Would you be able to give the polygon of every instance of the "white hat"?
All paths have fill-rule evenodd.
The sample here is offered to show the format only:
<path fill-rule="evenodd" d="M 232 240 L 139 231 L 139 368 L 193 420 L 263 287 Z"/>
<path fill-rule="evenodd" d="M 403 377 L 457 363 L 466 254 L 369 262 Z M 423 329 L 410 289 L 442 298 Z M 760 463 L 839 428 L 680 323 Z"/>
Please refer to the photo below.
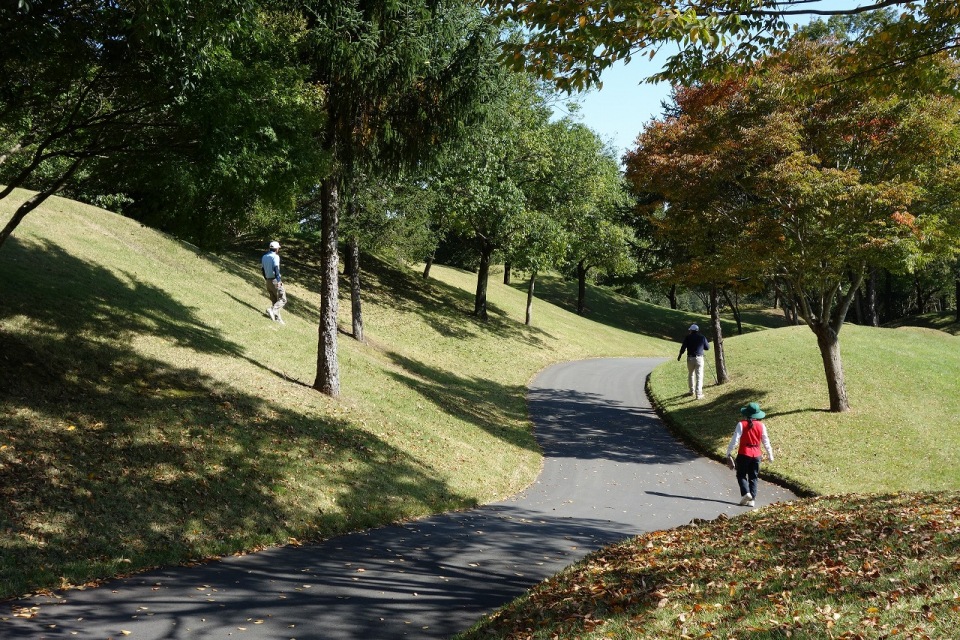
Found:
<path fill-rule="evenodd" d="M 272 241 L 269 243 L 269 247 L 271 250 L 280 248 L 280 243 L 276 241 Z"/>
<path fill-rule="evenodd" d="M 697 324 L 693 324 L 689 327 L 689 331 L 699 331 L 699 327 Z"/>

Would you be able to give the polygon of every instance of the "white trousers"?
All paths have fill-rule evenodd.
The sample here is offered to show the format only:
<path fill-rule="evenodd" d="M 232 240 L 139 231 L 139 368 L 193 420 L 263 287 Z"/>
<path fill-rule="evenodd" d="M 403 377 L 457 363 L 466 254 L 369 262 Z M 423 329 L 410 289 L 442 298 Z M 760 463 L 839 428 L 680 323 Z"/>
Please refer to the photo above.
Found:
<path fill-rule="evenodd" d="M 698 397 L 702 395 L 703 380 L 704 374 L 704 356 L 687 357 L 687 362 L 689 377 L 688 383 L 691 395 Z"/>

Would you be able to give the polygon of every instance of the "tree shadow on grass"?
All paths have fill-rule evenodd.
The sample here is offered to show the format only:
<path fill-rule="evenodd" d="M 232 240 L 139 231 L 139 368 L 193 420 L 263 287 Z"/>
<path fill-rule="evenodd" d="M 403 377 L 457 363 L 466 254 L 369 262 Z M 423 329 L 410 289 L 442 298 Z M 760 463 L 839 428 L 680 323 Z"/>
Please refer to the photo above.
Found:
<path fill-rule="evenodd" d="M 736 388 L 715 385 L 704 389 L 705 398 L 671 405 L 669 413 L 658 411 L 662 420 L 679 436 L 704 454 L 719 459 L 713 451 L 726 448 L 737 420 L 743 419 L 738 410 L 750 402 L 759 402 L 766 413 L 774 418 L 777 413 L 776 406 L 767 406 L 764 401 L 768 392 L 753 388 Z M 679 399 L 675 395 L 672 400 Z"/>
<path fill-rule="evenodd" d="M 218 383 L 196 371 L 179 369 L 119 346 L 64 339 L 54 335 L 24 337 L 0 331 L 0 348 L 6 365 L 17 361 L 31 366 L 3 366 L 0 375 L 0 475 L 0 541 L 6 560 L 0 561 L 0 598 L 66 582 L 75 584 L 154 566 L 241 551 L 286 541 L 288 537 L 315 539 L 382 524 L 416 514 L 466 506 L 472 500 L 456 495 L 407 454 L 343 420 L 304 413 Z"/>
<path fill-rule="evenodd" d="M 5 243 L 0 260 L 4 273 L 21 273 L 17 277 L 0 280 L 0 319 L 21 315 L 28 316 L 48 331 L 68 338 L 80 334 L 96 335 L 111 340 L 118 340 L 130 335 L 152 335 L 199 352 L 241 355 L 243 349 L 203 323 L 193 311 L 171 297 L 166 291 L 140 281 L 134 274 L 124 273 L 130 281 L 125 281 L 98 265 L 70 255 L 57 245 L 47 242 L 23 243 L 13 236 Z"/>
<path fill-rule="evenodd" d="M 191 369 L 148 357 L 129 346 L 131 336 L 149 335 L 195 351 L 244 357 L 242 348 L 202 323 L 195 313 L 158 288 L 123 279 L 97 265 L 80 260 L 51 245 L 19 242 L 11 237 L 0 256 L 5 273 L 42 272 L 41 278 L 8 278 L 0 282 L 0 320 L 24 315 L 34 321 L 23 329 L 0 326 L 0 549 L 0 598 L 65 583 L 79 584 L 152 566 L 247 550 L 293 538 L 320 538 L 415 515 L 466 506 L 474 500 L 453 493 L 416 460 L 348 422 L 250 394 Z"/>
<path fill-rule="evenodd" d="M 552 339 L 552 335 L 540 328 L 528 326 L 511 317 L 496 305 L 488 302 L 488 320 L 484 321 L 471 314 L 475 299 L 472 293 L 432 279 L 425 279 L 407 270 L 401 270 L 373 256 L 364 256 L 368 269 L 365 293 L 367 299 L 379 305 L 388 306 L 410 314 L 420 315 L 429 325 L 444 336 L 464 339 L 480 334 L 491 337 L 519 340 L 536 347 L 546 346 L 545 339 Z"/>
<path fill-rule="evenodd" d="M 403 370 L 390 372 L 394 379 L 416 391 L 426 400 L 439 407 L 442 412 L 482 429 L 511 445 L 529 450 L 540 451 L 527 425 L 525 405 L 523 400 L 526 389 L 522 386 L 506 386 L 487 380 L 463 376 L 428 365 L 397 353 L 387 352 L 387 356 Z"/>

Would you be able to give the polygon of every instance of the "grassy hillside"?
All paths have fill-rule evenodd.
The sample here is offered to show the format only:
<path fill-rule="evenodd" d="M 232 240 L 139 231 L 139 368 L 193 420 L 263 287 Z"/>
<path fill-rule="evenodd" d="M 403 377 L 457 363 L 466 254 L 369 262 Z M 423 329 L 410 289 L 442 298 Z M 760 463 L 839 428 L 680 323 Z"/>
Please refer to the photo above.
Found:
<path fill-rule="evenodd" d="M 768 414 L 766 420 L 778 460 L 763 470 L 819 493 L 954 490 L 960 486 L 960 338 L 934 330 L 917 328 L 879 329 L 846 325 L 839 336 L 851 411 L 840 414 L 825 411 L 829 404 L 821 357 L 811 330 L 802 326 L 746 335 L 724 341 L 731 383 L 721 386 L 705 386 L 705 400 L 695 401 L 686 396 L 686 366 L 671 362 L 655 371 L 650 380 L 651 394 L 668 414 L 671 422 L 701 449 L 722 457 L 739 414 L 738 407 L 757 400 Z M 708 358 L 707 380 L 715 379 L 712 358 Z"/>
<path fill-rule="evenodd" d="M 512 494 L 530 482 L 539 470 L 540 456 L 528 423 L 524 398 L 526 384 L 537 371 L 553 362 L 591 356 L 659 356 L 673 353 L 675 345 L 579 318 L 538 300 L 534 328 L 523 326 L 524 294 L 491 281 L 489 323 L 471 318 L 474 274 L 434 266 L 435 278 L 424 282 L 415 271 L 370 262 L 366 282 L 366 345 L 340 335 L 343 399 L 332 401 L 309 388 L 315 375 L 319 297 L 315 246 L 284 240 L 283 265 L 290 303 L 283 328 L 264 316 L 267 300 L 258 266 L 262 246 L 214 257 L 114 214 L 55 198 L 29 216 L 0 252 L 0 411 L 0 597 L 88 581 L 149 567 L 333 534 L 475 504 Z M 0 202 L 0 223 L 5 221 L 16 202 Z"/>
<path fill-rule="evenodd" d="M 934 329 L 955 335 L 960 335 L 960 322 L 957 322 L 957 316 L 955 311 L 948 312 L 933 312 L 924 314 L 908 316 L 887 324 L 886 326 L 893 328 L 912 326 Z"/>
<path fill-rule="evenodd" d="M 634 300 L 606 288 L 590 287 L 586 297 L 586 317 L 600 323 L 654 337 L 677 342 L 677 350 L 691 323 L 697 323 L 709 334 L 709 316 L 682 310 L 675 310 Z M 535 286 L 536 295 L 572 313 L 576 313 L 577 291 L 577 282 L 550 275 L 540 275 Z M 745 334 L 764 329 L 785 326 L 786 322 L 781 313 L 764 310 L 747 309 L 742 312 L 742 329 Z M 736 324 L 732 314 L 721 315 L 722 330 L 726 336 L 736 335 Z M 526 292 L 526 285 L 522 275 L 514 280 L 513 287 Z"/>

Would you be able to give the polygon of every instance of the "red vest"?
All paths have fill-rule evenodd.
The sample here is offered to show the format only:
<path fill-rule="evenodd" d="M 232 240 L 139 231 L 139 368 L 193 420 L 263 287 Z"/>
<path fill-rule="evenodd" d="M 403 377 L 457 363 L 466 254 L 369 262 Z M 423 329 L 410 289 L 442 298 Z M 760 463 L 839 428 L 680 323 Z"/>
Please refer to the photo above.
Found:
<path fill-rule="evenodd" d="M 761 446 L 765 425 L 757 420 L 752 420 L 752 426 L 749 426 L 749 421 L 745 420 L 740 423 L 742 432 L 739 444 L 739 454 L 745 456 L 757 458 L 761 457 Z"/>

